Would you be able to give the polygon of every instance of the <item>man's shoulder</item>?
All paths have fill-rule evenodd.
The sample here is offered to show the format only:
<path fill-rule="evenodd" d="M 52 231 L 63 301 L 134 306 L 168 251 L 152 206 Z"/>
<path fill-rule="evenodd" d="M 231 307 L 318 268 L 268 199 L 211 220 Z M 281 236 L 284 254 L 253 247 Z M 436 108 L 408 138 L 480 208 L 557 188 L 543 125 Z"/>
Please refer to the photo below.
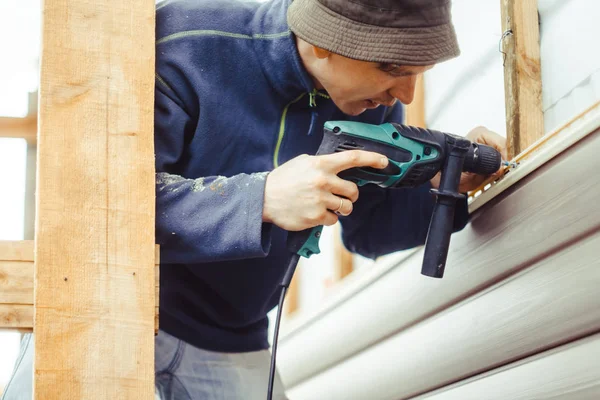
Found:
<path fill-rule="evenodd" d="M 234 35 L 248 35 L 251 28 L 250 23 L 260 3 L 237 0 L 164 0 L 156 5 L 156 38 L 157 44 L 185 35 L 209 36 L 209 33 L 226 33 Z"/>

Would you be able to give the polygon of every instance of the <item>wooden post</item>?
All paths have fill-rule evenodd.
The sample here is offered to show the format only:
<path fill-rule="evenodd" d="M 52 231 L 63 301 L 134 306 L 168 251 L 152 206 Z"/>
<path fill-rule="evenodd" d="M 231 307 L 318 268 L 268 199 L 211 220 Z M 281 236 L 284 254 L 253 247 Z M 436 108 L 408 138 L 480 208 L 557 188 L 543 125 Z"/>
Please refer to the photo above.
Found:
<path fill-rule="evenodd" d="M 34 243 L 31 239 L 22 241 L 0 241 L 0 330 L 7 329 L 29 332 L 33 331 L 34 297 Z M 159 247 L 157 244 L 155 252 L 155 300 L 155 332 L 158 332 L 159 302 Z"/>
<path fill-rule="evenodd" d="M 501 0 L 502 31 L 503 31 L 501 47 L 504 54 L 504 67 L 508 158 L 512 159 L 544 135 L 540 60 L 539 29 L 537 0 Z"/>
<path fill-rule="evenodd" d="M 333 278 L 334 282 L 342 280 L 354 270 L 353 254 L 345 248 L 341 238 L 341 226 L 339 223 L 334 226 L 335 231 L 334 238 L 334 274 Z"/>
<path fill-rule="evenodd" d="M 299 297 L 299 290 L 300 276 L 297 270 L 293 277 L 288 290 L 287 291 L 284 306 L 285 315 L 288 316 L 294 313 L 298 309 Z"/>
<path fill-rule="evenodd" d="M 154 313 L 155 309 L 154 234 L 155 183 L 153 144 L 154 34 L 154 0 L 99 0 L 93 1 L 55 0 L 43 2 L 43 22 L 38 146 L 34 290 L 35 314 L 34 398 L 42 400 L 65 399 L 152 399 L 154 392 Z"/>

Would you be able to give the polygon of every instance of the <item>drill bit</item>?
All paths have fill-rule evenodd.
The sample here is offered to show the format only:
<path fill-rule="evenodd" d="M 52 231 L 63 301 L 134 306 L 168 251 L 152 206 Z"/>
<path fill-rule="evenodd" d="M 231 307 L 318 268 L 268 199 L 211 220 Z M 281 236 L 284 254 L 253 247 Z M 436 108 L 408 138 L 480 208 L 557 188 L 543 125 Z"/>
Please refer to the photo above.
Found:
<path fill-rule="evenodd" d="M 511 162 L 503 160 L 502 161 L 502 165 L 511 168 L 515 168 L 520 164 L 517 162 Z"/>

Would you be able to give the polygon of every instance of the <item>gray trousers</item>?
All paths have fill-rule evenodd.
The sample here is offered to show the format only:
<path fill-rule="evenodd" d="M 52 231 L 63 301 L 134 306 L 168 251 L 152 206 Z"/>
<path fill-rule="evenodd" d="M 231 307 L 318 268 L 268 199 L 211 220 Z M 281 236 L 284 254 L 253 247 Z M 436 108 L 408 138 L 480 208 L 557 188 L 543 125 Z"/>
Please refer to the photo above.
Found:
<path fill-rule="evenodd" d="M 224 353 L 212 352 L 196 348 L 160 330 L 155 341 L 156 398 L 164 400 L 262 400 L 266 399 L 270 360 L 270 352 L 266 350 L 246 353 Z M 25 334 L 21 342 L 21 347 L 13 375 L 9 381 L 1 400 L 32 400 L 32 386 L 34 347 L 32 334 Z M 276 378 L 273 399 L 280 400 L 288 400 L 278 375 Z"/>

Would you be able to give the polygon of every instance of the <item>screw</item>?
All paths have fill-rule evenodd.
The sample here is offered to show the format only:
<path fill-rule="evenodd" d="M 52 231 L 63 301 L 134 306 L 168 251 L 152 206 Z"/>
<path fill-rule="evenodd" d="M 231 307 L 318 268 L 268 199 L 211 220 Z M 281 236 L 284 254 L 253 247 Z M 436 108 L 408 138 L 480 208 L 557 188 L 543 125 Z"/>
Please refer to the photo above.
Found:
<path fill-rule="evenodd" d="M 429 147 L 425 147 L 424 152 L 425 155 L 430 155 L 431 153 L 431 148 Z"/>

